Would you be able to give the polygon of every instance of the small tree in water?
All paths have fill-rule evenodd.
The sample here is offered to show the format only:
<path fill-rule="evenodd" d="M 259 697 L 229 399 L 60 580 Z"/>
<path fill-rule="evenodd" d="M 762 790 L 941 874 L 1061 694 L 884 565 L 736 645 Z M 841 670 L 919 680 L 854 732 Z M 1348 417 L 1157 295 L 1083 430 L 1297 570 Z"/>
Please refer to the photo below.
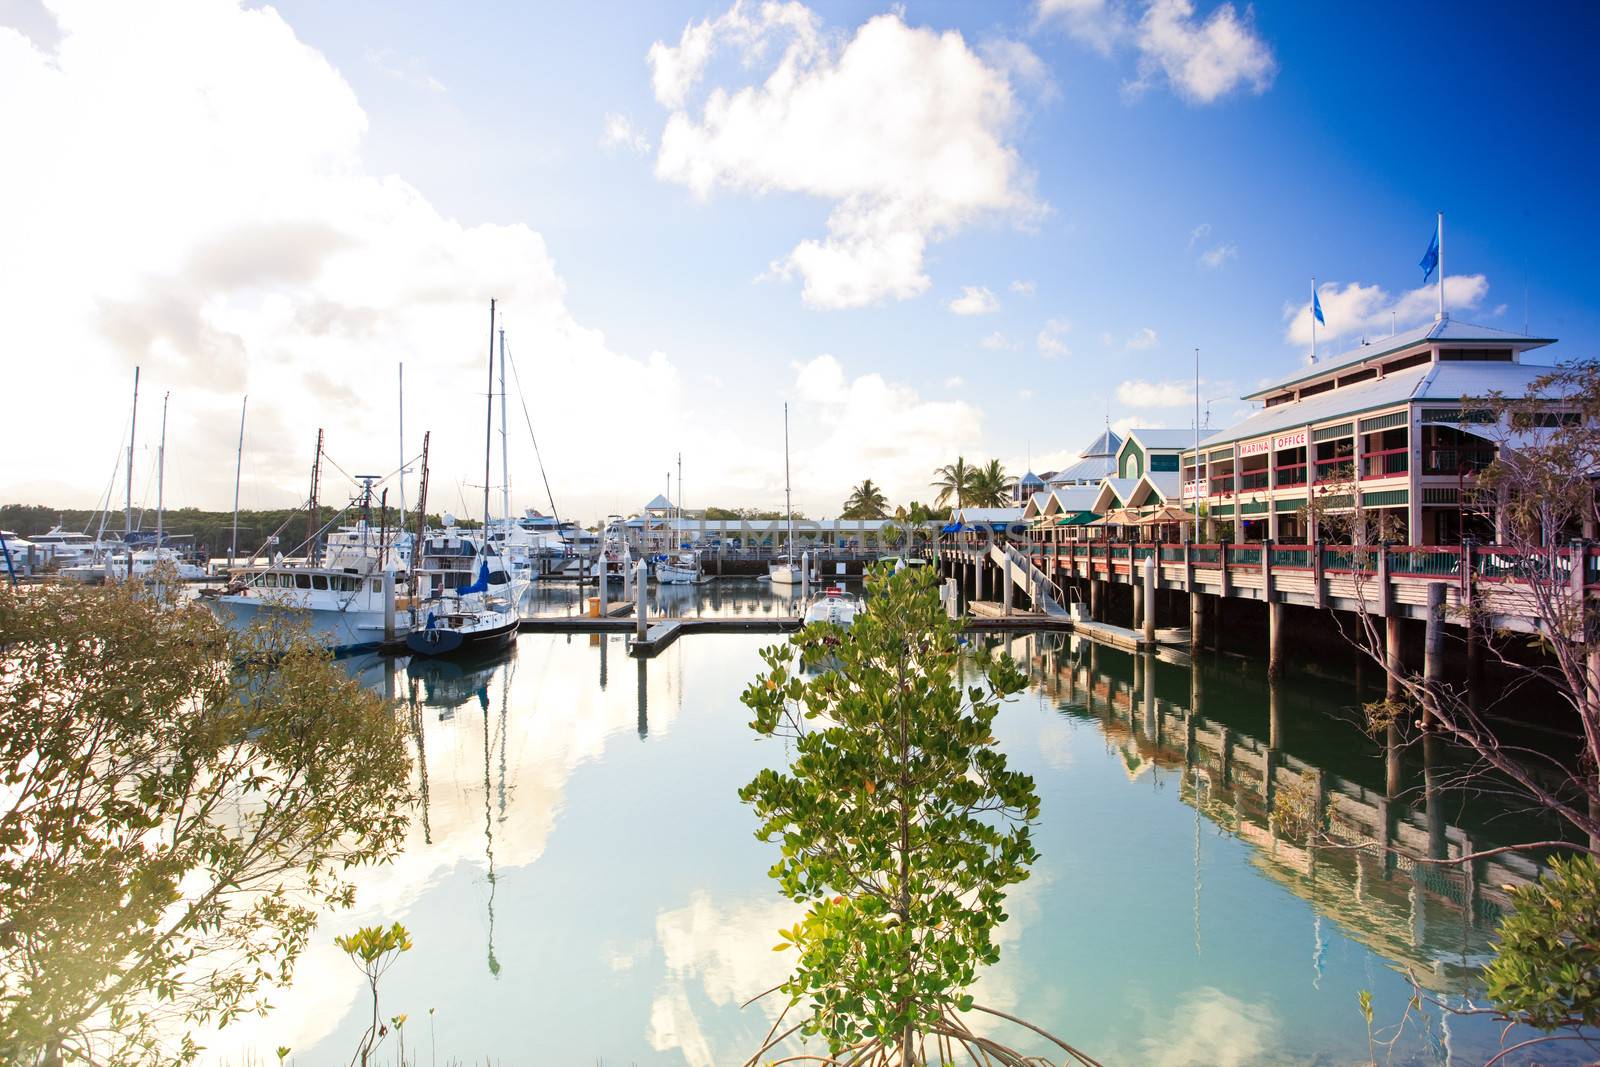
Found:
<path fill-rule="evenodd" d="M 376 696 L 364 690 L 326 655 L 284 630 L 229 631 L 200 606 L 165 603 L 132 590 L 62 587 L 0 597 L 0 1063 L 182 1063 L 199 1052 L 187 1031 L 265 1008 L 264 987 L 286 983 L 321 909 L 350 902 L 349 867 L 385 857 L 398 847 L 406 824 L 410 764 L 402 727 Z"/>
<path fill-rule="evenodd" d="M 771 871 L 786 896 L 809 909 L 776 948 L 799 952 L 794 971 L 778 989 L 790 1002 L 751 1064 L 793 1034 L 820 1036 L 832 1057 L 799 1057 L 827 1063 L 842 1059 L 863 1066 L 951 1062 L 962 1049 L 980 1063 L 1039 1063 L 966 1027 L 960 1015 L 975 1010 L 1012 1018 L 974 1004 L 967 990 L 999 954 L 992 935 L 1003 919 L 1005 887 L 1024 881 L 1036 856 L 1028 826 L 1039 814 L 1032 778 L 1008 768 L 991 729 L 1003 699 L 1022 690 L 1026 679 L 1007 657 L 982 661 L 983 685 L 964 686 L 958 624 L 944 616 L 931 572 L 878 570 L 867 579 L 867 606 L 847 631 L 827 624 L 808 626 L 786 644 L 762 651 L 767 668 L 742 694 L 759 735 L 792 734 L 796 753 L 787 771 L 764 769 L 740 794 L 762 819 L 758 837 L 782 841 L 782 856 Z M 807 1017 L 779 1032 L 788 1011 L 805 1000 Z M 1013 1019 L 1053 1041 L 1084 1064 L 1093 1062 L 1037 1028 Z M 807 679 L 801 670 L 826 659 L 830 668 Z"/>

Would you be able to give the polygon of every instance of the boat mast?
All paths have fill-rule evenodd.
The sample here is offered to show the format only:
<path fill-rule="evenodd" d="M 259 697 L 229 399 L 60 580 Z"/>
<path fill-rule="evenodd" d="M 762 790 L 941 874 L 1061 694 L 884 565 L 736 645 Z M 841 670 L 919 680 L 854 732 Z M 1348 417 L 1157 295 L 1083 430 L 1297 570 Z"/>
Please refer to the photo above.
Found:
<path fill-rule="evenodd" d="M 406 507 L 404 483 L 404 475 L 406 471 L 407 457 L 404 442 L 404 372 L 403 362 L 398 365 L 399 397 L 398 422 L 399 468 L 399 516 L 398 527 L 403 531 L 405 524 L 405 513 Z"/>
<path fill-rule="evenodd" d="M 502 440 L 502 466 L 503 484 L 502 488 L 503 508 L 503 518 L 509 522 L 511 512 L 509 474 L 506 374 L 505 332 L 502 327 L 499 331 L 500 359 L 501 436 Z"/>
<path fill-rule="evenodd" d="M 232 529 L 229 558 L 230 567 L 234 565 L 237 558 L 237 542 L 240 490 L 240 485 L 242 474 L 242 451 L 248 397 L 247 393 L 241 402 L 241 414 L 236 463 L 236 475 Z"/>
<path fill-rule="evenodd" d="M 419 569 L 424 548 L 426 507 L 429 476 L 428 459 L 431 432 L 425 432 L 421 455 L 421 475 L 418 500 L 418 513 L 415 520 L 415 531 L 412 549 L 412 561 L 409 569 L 412 595 L 417 596 L 419 583 Z"/>
<path fill-rule="evenodd" d="M 785 464 L 785 488 L 787 531 L 787 559 L 792 563 L 793 555 L 793 540 L 794 532 L 793 527 L 789 459 L 788 406 L 785 402 L 784 407 L 784 442 Z"/>
<path fill-rule="evenodd" d="M 133 480 L 134 453 L 136 437 L 136 429 L 140 368 L 136 366 L 134 378 L 132 412 L 130 420 L 130 440 L 128 449 L 126 482 L 124 542 L 132 531 L 132 505 L 131 501 Z"/>
<path fill-rule="evenodd" d="M 156 546 L 158 550 L 162 547 L 164 539 L 164 453 L 168 403 L 170 396 L 170 391 L 164 394 L 163 402 L 160 441 L 158 448 L 158 505 L 156 535 Z"/>
<path fill-rule="evenodd" d="M 324 435 L 323 429 L 319 428 L 316 440 L 316 447 L 311 477 L 310 494 L 308 504 L 308 519 L 306 545 L 306 557 L 308 565 L 315 565 L 315 545 L 319 514 L 318 500 L 320 473 L 320 461 L 323 449 Z"/>
<path fill-rule="evenodd" d="M 495 354 L 495 300 L 491 298 L 486 405 L 485 447 L 483 499 L 483 554 L 488 555 L 489 533 L 488 527 L 489 519 L 490 480 L 492 445 Z"/>

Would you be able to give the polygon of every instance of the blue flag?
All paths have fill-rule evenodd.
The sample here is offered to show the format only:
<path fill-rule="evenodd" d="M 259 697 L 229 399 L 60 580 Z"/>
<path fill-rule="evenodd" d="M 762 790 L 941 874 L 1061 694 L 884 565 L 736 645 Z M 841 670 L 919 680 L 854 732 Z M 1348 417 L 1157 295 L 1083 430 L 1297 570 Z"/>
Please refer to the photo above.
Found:
<path fill-rule="evenodd" d="M 1312 308 L 1314 319 L 1325 327 L 1326 323 L 1318 295 L 1314 290 Z"/>
<path fill-rule="evenodd" d="M 1437 225 L 1427 250 L 1418 265 L 1424 270 L 1423 284 L 1426 284 L 1439 262 L 1439 235 Z"/>

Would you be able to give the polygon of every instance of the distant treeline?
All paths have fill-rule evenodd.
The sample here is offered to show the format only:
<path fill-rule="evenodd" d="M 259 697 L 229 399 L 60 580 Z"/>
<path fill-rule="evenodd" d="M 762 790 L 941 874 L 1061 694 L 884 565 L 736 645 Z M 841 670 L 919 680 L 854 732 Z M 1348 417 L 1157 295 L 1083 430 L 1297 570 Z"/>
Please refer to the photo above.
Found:
<path fill-rule="evenodd" d="M 307 533 L 307 514 L 304 508 L 290 509 L 240 510 L 238 521 L 238 543 L 241 554 L 259 549 L 270 535 L 281 530 L 278 550 L 285 551 L 301 544 Z M 97 533 L 100 512 L 86 509 L 59 509 L 36 505 L 0 504 L 0 528 L 26 538 L 47 532 L 58 524 L 68 530 Z M 172 537 L 191 537 L 195 546 L 213 555 L 226 555 L 231 541 L 233 516 L 231 511 L 208 511 L 195 508 L 167 509 L 163 528 Z M 136 529 L 154 530 L 156 517 L 154 509 L 134 510 Z M 125 523 L 120 510 L 106 518 L 105 531 L 120 534 Z M 319 514 L 319 528 L 329 523 L 338 509 L 322 507 Z M 340 519 L 340 524 L 353 523 L 360 515 L 352 509 Z M 431 526 L 441 526 L 440 515 L 429 513 L 426 521 Z M 458 520 L 457 526 L 474 529 L 480 524 L 469 520 Z M 407 513 L 407 529 L 415 523 L 415 511 Z M 397 513 L 390 511 L 390 525 L 397 523 Z M 375 525 L 380 519 L 375 509 L 372 519 Z"/>

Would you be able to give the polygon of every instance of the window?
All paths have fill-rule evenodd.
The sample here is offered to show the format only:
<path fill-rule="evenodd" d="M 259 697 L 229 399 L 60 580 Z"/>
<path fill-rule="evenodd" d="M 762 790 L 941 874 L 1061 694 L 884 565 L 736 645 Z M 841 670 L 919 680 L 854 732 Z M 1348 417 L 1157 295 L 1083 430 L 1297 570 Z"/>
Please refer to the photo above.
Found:
<path fill-rule="evenodd" d="M 371 579 L 370 586 L 371 593 L 381 593 L 383 586 L 382 579 Z"/>
<path fill-rule="evenodd" d="M 1424 351 L 1392 361 L 1383 365 L 1384 373 L 1392 373 L 1405 369 L 1426 364 L 1432 362 L 1432 354 L 1428 351 Z"/>
<path fill-rule="evenodd" d="M 1332 379 L 1307 386 L 1300 390 L 1300 395 L 1302 399 L 1330 391 L 1335 388 L 1336 382 Z"/>
<path fill-rule="evenodd" d="M 329 586 L 327 575 L 312 575 L 312 588 L 318 590 L 327 590 Z"/>
<path fill-rule="evenodd" d="M 292 577 L 294 577 L 296 589 L 309 589 L 311 586 L 310 576 L 303 574 L 297 574 Z"/>
<path fill-rule="evenodd" d="M 1368 368 L 1338 378 L 1338 385 L 1342 387 L 1373 379 L 1377 377 L 1377 370 L 1373 368 Z"/>
<path fill-rule="evenodd" d="M 1480 361 L 1511 362 L 1513 358 L 1512 350 L 1508 348 L 1485 348 L 1481 349 L 1455 348 L 1442 348 L 1439 352 L 1440 361 Z"/>
<path fill-rule="evenodd" d="M 1150 457 L 1150 471 L 1155 472 L 1170 472 L 1179 470 L 1179 456 L 1172 454 L 1155 454 Z"/>
<path fill-rule="evenodd" d="M 1265 407 L 1270 408 L 1292 401 L 1294 397 L 1292 393 L 1284 393 L 1267 398 L 1265 402 Z"/>

